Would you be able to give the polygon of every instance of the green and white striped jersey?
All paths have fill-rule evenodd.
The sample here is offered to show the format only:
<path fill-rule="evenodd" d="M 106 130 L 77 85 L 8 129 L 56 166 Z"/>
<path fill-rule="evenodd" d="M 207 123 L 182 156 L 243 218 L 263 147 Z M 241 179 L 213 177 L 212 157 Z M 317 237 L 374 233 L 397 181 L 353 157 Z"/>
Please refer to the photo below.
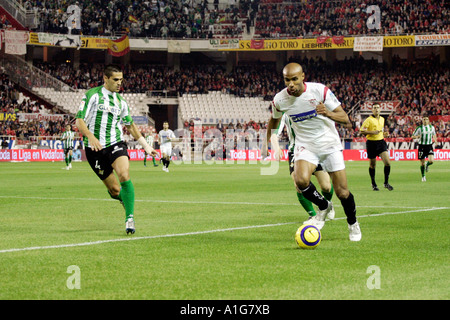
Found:
<path fill-rule="evenodd" d="M 120 94 L 107 90 L 103 85 L 95 88 L 88 90 L 82 100 L 76 117 L 84 120 L 88 128 L 100 142 L 103 147 L 107 147 L 123 141 L 123 132 L 121 122 L 125 125 L 131 125 L 133 122 L 127 102 L 123 98 Z M 85 146 L 90 147 L 87 137 L 83 137 Z"/>
<path fill-rule="evenodd" d="M 415 130 L 412 135 L 415 136 L 419 136 L 419 140 L 418 143 L 422 145 L 430 145 L 433 143 L 432 138 L 436 134 L 434 126 L 430 125 L 423 126 L 425 125 L 418 126 Z"/>
<path fill-rule="evenodd" d="M 75 132 L 71 131 L 65 131 L 62 135 L 61 139 L 63 143 L 63 148 L 66 149 L 74 146 L 74 140 Z"/>
<path fill-rule="evenodd" d="M 277 136 L 279 137 L 282 135 L 284 127 L 286 126 L 286 129 L 288 137 L 289 143 L 289 148 L 288 146 L 289 151 L 293 152 L 295 145 L 295 134 L 292 128 L 292 121 L 290 117 L 285 113 L 283 115 L 278 128 L 277 131 Z"/>
<path fill-rule="evenodd" d="M 153 135 L 150 135 L 145 138 L 145 139 L 149 146 L 153 147 L 154 141 L 154 139 Z"/>

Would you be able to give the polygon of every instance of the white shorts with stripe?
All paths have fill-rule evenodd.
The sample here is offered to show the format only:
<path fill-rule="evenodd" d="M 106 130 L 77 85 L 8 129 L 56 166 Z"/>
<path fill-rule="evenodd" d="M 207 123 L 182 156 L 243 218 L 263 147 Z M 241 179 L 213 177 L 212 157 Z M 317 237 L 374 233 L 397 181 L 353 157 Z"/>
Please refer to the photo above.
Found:
<path fill-rule="evenodd" d="M 311 163 L 316 165 L 316 166 L 320 163 L 324 171 L 329 172 L 333 172 L 340 171 L 345 169 L 345 164 L 342 150 L 332 150 L 328 153 L 324 151 L 320 153 L 315 153 L 309 150 L 302 146 L 296 145 L 294 152 L 294 161 L 304 160 Z"/>

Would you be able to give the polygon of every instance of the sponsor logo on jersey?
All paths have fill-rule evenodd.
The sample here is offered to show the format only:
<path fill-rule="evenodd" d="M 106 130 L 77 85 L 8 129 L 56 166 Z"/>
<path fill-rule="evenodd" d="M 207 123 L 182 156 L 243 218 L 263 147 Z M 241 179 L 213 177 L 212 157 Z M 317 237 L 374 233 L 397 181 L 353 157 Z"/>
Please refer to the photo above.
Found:
<path fill-rule="evenodd" d="M 120 108 L 119 108 L 115 106 L 107 106 L 103 104 L 99 104 L 98 106 L 98 110 L 103 111 L 109 112 L 114 114 L 115 115 L 120 115 Z"/>
<path fill-rule="evenodd" d="M 300 122 L 305 120 L 310 119 L 317 116 L 317 114 L 316 110 L 312 110 L 310 111 L 293 115 L 289 115 L 291 118 L 293 122 Z"/>

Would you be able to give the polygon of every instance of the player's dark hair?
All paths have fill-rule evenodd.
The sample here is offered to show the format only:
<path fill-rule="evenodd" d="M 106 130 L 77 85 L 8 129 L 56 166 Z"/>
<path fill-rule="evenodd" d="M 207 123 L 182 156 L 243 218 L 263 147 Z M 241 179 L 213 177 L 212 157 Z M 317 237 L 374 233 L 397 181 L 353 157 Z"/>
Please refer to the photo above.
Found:
<path fill-rule="evenodd" d="M 114 64 L 110 64 L 106 66 L 104 70 L 104 75 L 108 78 L 110 78 L 114 72 L 122 72 L 122 70 L 120 66 Z"/>

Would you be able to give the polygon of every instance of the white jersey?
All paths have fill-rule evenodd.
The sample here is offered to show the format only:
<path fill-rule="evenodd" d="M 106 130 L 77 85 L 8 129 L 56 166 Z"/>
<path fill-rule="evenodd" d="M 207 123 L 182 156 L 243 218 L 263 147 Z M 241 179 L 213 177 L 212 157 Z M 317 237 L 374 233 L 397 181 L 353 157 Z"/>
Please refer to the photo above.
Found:
<path fill-rule="evenodd" d="M 337 132 L 334 121 L 322 115 L 318 115 L 315 108 L 322 101 L 326 108 L 332 111 L 341 105 L 333 93 L 324 85 L 319 83 L 305 82 L 305 91 L 298 97 L 289 94 L 287 88 L 279 92 L 274 98 L 272 105 L 274 119 L 278 119 L 284 114 L 288 115 L 292 123 L 292 130 L 295 137 L 295 144 L 296 148 L 303 147 L 313 152 L 322 154 L 326 153 L 330 153 L 343 149 L 338 132 Z"/>
<path fill-rule="evenodd" d="M 174 133 L 172 130 L 168 129 L 169 130 L 161 130 L 159 133 L 159 137 L 160 145 L 163 146 L 170 146 L 171 148 L 172 144 L 170 140 L 169 139 L 169 138 L 172 139 L 176 138 L 175 134 Z"/>

